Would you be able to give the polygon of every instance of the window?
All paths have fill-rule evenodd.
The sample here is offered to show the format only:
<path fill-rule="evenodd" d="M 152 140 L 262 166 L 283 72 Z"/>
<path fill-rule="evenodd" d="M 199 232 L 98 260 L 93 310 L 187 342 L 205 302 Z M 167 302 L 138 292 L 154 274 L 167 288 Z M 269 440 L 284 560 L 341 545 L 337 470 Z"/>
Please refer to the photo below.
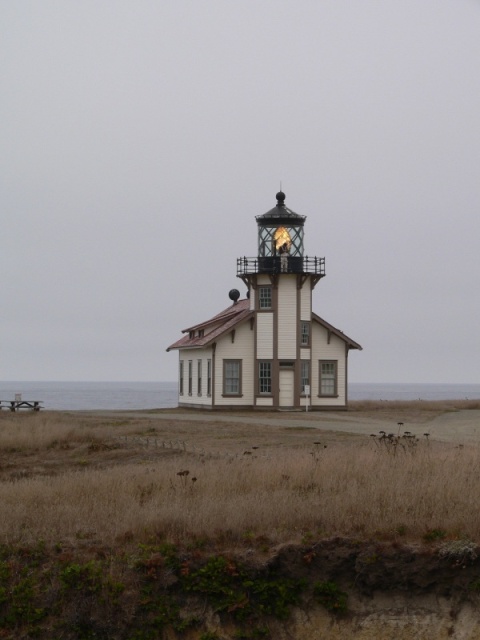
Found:
<path fill-rule="evenodd" d="M 233 396 L 241 396 L 241 360 L 223 360 L 224 378 L 223 391 L 224 395 Z"/>
<path fill-rule="evenodd" d="M 310 346 L 310 322 L 305 321 L 301 321 L 301 346 Z"/>
<path fill-rule="evenodd" d="M 272 363 L 268 361 L 260 361 L 259 364 L 259 394 L 272 394 Z"/>
<path fill-rule="evenodd" d="M 192 360 L 188 360 L 188 395 L 192 396 L 192 373 L 193 365 Z"/>
<path fill-rule="evenodd" d="M 310 362 L 307 360 L 301 360 L 301 393 L 305 395 L 305 387 L 310 385 Z"/>
<path fill-rule="evenodd" d="M 207 361 L 207 396 L 211 397 L 211 381 L 212 383 L 211 376 L 212 372 L 211 370 L 211 366 L 212 362 L 210 358 Z"/>
<path fill-rule="evenodd" d="M 184 385 L 184 361 L 180 359 L 179 366 L 179 395 L 183 395 Z"/>
<path fill-rule="evenodd" d="M 319 364 L 320 367 L 319 372 L 320 379 L 319 380 L 319 396 L 337 396 L 337 361 L 320 361 Z"/>
<path fill-rule="evenodd" d="M 272 288 L 269 286 L 260 286 L 258 289 L 259 309 L 272 309 Z"/>
<path fill-rule="evenodd" d="M 200 396 L 202 395 L 202 361 L 200 358 L 197 362 L 197 395 Z"/>

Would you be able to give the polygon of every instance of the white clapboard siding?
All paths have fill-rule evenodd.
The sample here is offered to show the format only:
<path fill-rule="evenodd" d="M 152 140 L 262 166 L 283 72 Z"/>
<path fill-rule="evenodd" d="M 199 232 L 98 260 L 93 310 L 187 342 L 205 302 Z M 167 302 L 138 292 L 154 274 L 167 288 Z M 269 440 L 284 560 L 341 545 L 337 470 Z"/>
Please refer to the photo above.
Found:
<path fill-rule="evenodd" d="M 273 406 L 273 398 L 271 397 L 257 397 L 256 400 L 256 406 Z"/>
<path fill-rule="evenodd" d="M 273 313 L 269 312 L 263 312 L 257 314 L 257 359 L 273 359 Z"/>
<path fill-rule="evenodd" d="M 297 297 L 296 276 L 291 276 L 284 276 L 279 279 L 278 294 L 278 357 L 281 359 L 296 359 L 297 327 Z"/>
<path fill-rule="evenodd" d="M 255 290 L 253 287 L 249 287 L 249 308 L 252 312 L 253 311 L 255 310 Z"/>
<path fill-rule="evenodd" d="M 246 321 L 236 327 L 234 340 L 232 343 L 232 334 L 228 333 L 220 338 L 217 342 L 215 358 L 215 406 L 230 405 L 253 405 L 253 391 L 254 387 L 253 378 L 254 355 L 253 351 L 254 347 L 253 331 L 249 321 Z M 242 397 L 223 397 L 223 359 L 237 359 L 242 361 Z"/>
<path fill-rule="evenodd" d="M 345 342 L 333 334 L 330 335 L 330 344 L 328 341 L 328 331 L 316 322 L 312 322 L 312 350 L 311 373 L 311 398 L 313 406 L 343 406 L 345 403 L 346 379 L 346 347 Z M 337 361 L 337 387 L 338 397 L 318 397 L 319 387 L 319 360 L 333 360 Z"/>
<path fill-rule="evenodd" d="M 184 361 L 184 366 L 183 395 L 179 395 L 179 405 L 210 407 L 212 403 L 212 397 L 207 395 L 207 360 L 212 358 L 212 351 L 210 347 L 207 349 L 197 349 L 181 350 L 179 359 Z M 192 362 L 192 392 L 189 396 L 188 387 L 188 363 L 190 359 Z M 202 360 L 202 377 L 201 394 L 198 393 L 198 360 Z"/>
<path fill-rule="evenodd" d="M 300 319 L 306 321 L 311 321 L 311 309 L 312 311 L 311 302 L 312 297 L 311 292 L 311 279 L 308 277 L 300 291 L 300 304 L 301 308 L 300 313 Z"/>

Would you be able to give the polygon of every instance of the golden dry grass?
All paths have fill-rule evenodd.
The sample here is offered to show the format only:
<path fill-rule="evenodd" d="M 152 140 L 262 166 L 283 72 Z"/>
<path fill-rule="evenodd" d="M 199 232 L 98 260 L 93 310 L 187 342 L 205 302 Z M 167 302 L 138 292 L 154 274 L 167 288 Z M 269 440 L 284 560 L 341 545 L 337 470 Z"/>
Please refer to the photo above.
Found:
<path fill-rule="evenodd" d="M 352 412 L 362 415 L 370 415 L 373 417 L 385 417 L 394 420 L 398 417 L 404 421 L 427 422 L 433 418 L 443 413 L 460 411 L 465 410 L 480 410 L 480 399 L 475 399 L 430 401 L 418 399 L 420 400 L 402 401 L 375 401 L 371 400 L 351 401 L 349 404 L 349 413 Z"/>
<path fill-rule="evenodd" d="M 421 439 L 414 445 L 397 446 L 396 451 L 374 438 L 329 432 L 323 433 L 307 428 L 266 427 L 234 421 L 210 423 L 207 416 L 193 425 L 181 413 L 163 418 L 161 413 L 141 418 L 134 413 L 122 418 L 78 414 L 0 415 L 0 497 L 3 515 L 0 521 L 0 542 L 27 544 L 41 539 L 50 544 L 82 539 L 102 544 L 145 539 L 152 534 L 178 541 L 206 538 L 223 538 L 234 542 L 264 537 L 274 543 L 320 536 L 393 537 L 399 535 L 420 539 L 428 530 L 443 529 L 451 537 L 465 536 L 480 542 L 480 516 L 477 509 L 477 497 L 480 493 L 480 448 L 475 445 L 464 447 Z"/>

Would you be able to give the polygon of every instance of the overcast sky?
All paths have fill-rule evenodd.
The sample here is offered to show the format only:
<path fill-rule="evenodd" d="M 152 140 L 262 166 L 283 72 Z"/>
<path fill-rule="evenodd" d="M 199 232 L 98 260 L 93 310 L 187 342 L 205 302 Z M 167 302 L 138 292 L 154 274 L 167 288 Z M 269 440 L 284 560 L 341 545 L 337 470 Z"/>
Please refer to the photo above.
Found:
<path fill-rule="evenodd" d="M 56 0 L 0 0 L 0 297 L 0 380 L 175 380 L 178 354 L 164 351 L 189 326 L 206 319 L 229 305 L 228 290 L 247 291 L 236 275 L 236 257 L 257 255 L 257 216 L 274 207 L 281 180 L 287 206 L 306 217 L 305 253 L 325 257 L 327 275 L 314 290 L 314 311 L 364 347 L 349 354 L 351 382 L 480 382 L 480 0 Z"/>

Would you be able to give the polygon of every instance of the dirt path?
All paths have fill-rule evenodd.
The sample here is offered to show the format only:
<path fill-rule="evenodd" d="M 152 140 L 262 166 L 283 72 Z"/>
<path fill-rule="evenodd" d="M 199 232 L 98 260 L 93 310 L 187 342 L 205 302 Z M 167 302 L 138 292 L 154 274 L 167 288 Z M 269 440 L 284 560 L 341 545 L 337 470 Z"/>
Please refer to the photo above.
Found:
<path fill-rule="evenodd" d="M 403 414 L 397 411 L 391 414 L 373 413 L 359 411 L 302 413 L 298 412 L 261 413 L 213 413 L 178 410 L 174 411 L 142 412 L 95 412 L 95 414 L 118 418 L 123 417 L 147 418 L 151 420 L 167 421 L 165 420 L 219 423 L 238 423 L 276 427 L 280 426 L 294 428 L 309 428 L 321 431 L 334 431 L 362 435 L 377 434 L 382 430 L 388 433 L 397 433 L 399 428 L 398 423 L 402 422 L 401 431 L 410 431 L 419 437 L 428 432 L 431 438 L 439 441 L 464 443 L 473 442 L 480 442 L 480 410 L 466 410 L 448 411 L 441 413 L 419 412 L 415 415 Z"/>

